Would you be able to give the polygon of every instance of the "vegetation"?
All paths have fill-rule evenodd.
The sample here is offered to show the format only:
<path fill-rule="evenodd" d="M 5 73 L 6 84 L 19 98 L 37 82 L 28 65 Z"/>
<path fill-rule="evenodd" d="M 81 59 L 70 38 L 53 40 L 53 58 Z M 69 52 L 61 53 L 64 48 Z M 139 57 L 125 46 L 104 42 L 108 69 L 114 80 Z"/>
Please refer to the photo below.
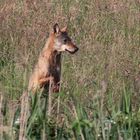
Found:
<path fill-rule="evenodd" d="M 48 1 L 44 0 L 1 0 L 0 3 L 0 140 L 12 140 L 19 139 L 20 130 L 18 120 L 22 108 L 19 103 L 21 94 L 27 89 L 29 76 L 37 60 L 40 51 L 44 45 L 53 25 L 57 22 L 62 27 L 67 25 L 69 30 L 70 35 L 80 49 L 74 56 L 67 53 L 63 53 L 62 66 L 62 77 L 61 92 L 57 94 L 52 94 L 48 97 L 41 98 L 41 93 L 31 97 L 30 107 L 30 114 L 28 117 L 24 132 L 28 140 L 89 140 L 140 140 L 140 95 L 140 56 L 140 2 L 137 0 L 63 0 L 52 0 Z M 47 104 L 51 98 L 51 107 Z"/>

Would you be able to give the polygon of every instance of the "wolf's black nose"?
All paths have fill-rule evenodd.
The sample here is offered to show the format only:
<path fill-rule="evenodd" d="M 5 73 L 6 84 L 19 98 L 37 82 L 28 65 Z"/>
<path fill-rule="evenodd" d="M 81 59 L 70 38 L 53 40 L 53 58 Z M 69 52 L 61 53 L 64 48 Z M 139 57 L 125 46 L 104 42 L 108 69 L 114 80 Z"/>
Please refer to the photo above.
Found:
<path fill-rule="evenodd" d="M 76 47 L 75 51 L 76 53 L 79 49 L 80 48 Z"/>

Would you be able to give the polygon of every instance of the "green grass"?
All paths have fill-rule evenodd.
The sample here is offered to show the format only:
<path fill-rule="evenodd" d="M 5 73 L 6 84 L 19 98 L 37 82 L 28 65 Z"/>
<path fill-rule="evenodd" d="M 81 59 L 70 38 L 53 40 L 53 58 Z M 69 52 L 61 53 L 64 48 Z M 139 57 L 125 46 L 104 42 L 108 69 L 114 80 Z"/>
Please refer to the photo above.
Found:
<path fill-rule="evenodd" d="M 89 0 L 86 1 L 82 0 L 53 0 L 49 2 L 36 0 L 25 2 L 16 0 L 12 1 L 6 0 L 1 0 L 0 3 L 0 75 L 0 94 L 3 99 L 0 98 L 0 106 L 2 105 L 0 112 L 0 139 L 5 140 L 18 139 L 20 127 L 14 123 L 20 112 L 20 106 L 18 102 L 24 90 L 26 91 L 30 74 L 37 60 L 39 52 L 43 47 L 53 25 L 58 22 L 61 27 L 68 25 L 69 34 L 79 48 L 79 50 L 76 55 L 71 55 L 67 53 L 63 53 L 62 72 L 62 88 L 60 93 L 56 94 L 52 94 L 52 111 L 50 116 L 48 116 L 48 98 L 40 98 L 41 93 L 35 97 L 31 97 L 30 108 L 30 113 L 25 131 L 28 140 L 38 140 L 50 139 L 63 140 L 119 140 L 125 140 L 129 139 L 136 140 L 140 140 L 140 99 L 139 95 L 140 89 L 140 56 L 140 33 L 139 18 L 140 4 L 138 1 L 124 0 L 119 0 L 115 2 L 108 0 L 93 1 Z M 1 125 L 7 126 L 5 132 L 1 131 Z"/>

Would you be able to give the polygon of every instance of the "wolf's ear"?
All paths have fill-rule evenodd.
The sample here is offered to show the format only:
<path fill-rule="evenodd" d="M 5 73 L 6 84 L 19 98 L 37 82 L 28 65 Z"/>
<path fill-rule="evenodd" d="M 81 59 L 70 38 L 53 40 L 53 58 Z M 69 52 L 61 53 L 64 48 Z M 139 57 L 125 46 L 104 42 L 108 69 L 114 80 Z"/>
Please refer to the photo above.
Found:
<path fill-rule="evenodd" d="M 56 23 L 53 27 L 54 33 L 59 33 L 60 31 L 59 25 Z"/>
<path fill-rule="evenodd" d="M 67 30 L 67 26 L 66 26 L 60 30 L 63 32 L 66 32 Z"/>

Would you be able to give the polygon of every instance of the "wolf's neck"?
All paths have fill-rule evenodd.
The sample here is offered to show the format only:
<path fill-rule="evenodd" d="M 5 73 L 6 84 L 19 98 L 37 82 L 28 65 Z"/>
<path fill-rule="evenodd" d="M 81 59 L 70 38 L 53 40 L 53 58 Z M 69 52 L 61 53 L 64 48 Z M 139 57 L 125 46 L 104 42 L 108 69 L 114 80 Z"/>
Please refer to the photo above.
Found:
<path fill-rule="evenodd" d="M 47 41 L 43 50 L 43 52 L 42 52 L 44 57 L 49 60 L 53 62 L 55 60 L 56 62 L 55 58 L 56 60 L 58 55 L 59 57 L 61 54 L 61 53 L 55 50 L 54 47 L 54 36 L 52 35 L 51 34 Z"/>

